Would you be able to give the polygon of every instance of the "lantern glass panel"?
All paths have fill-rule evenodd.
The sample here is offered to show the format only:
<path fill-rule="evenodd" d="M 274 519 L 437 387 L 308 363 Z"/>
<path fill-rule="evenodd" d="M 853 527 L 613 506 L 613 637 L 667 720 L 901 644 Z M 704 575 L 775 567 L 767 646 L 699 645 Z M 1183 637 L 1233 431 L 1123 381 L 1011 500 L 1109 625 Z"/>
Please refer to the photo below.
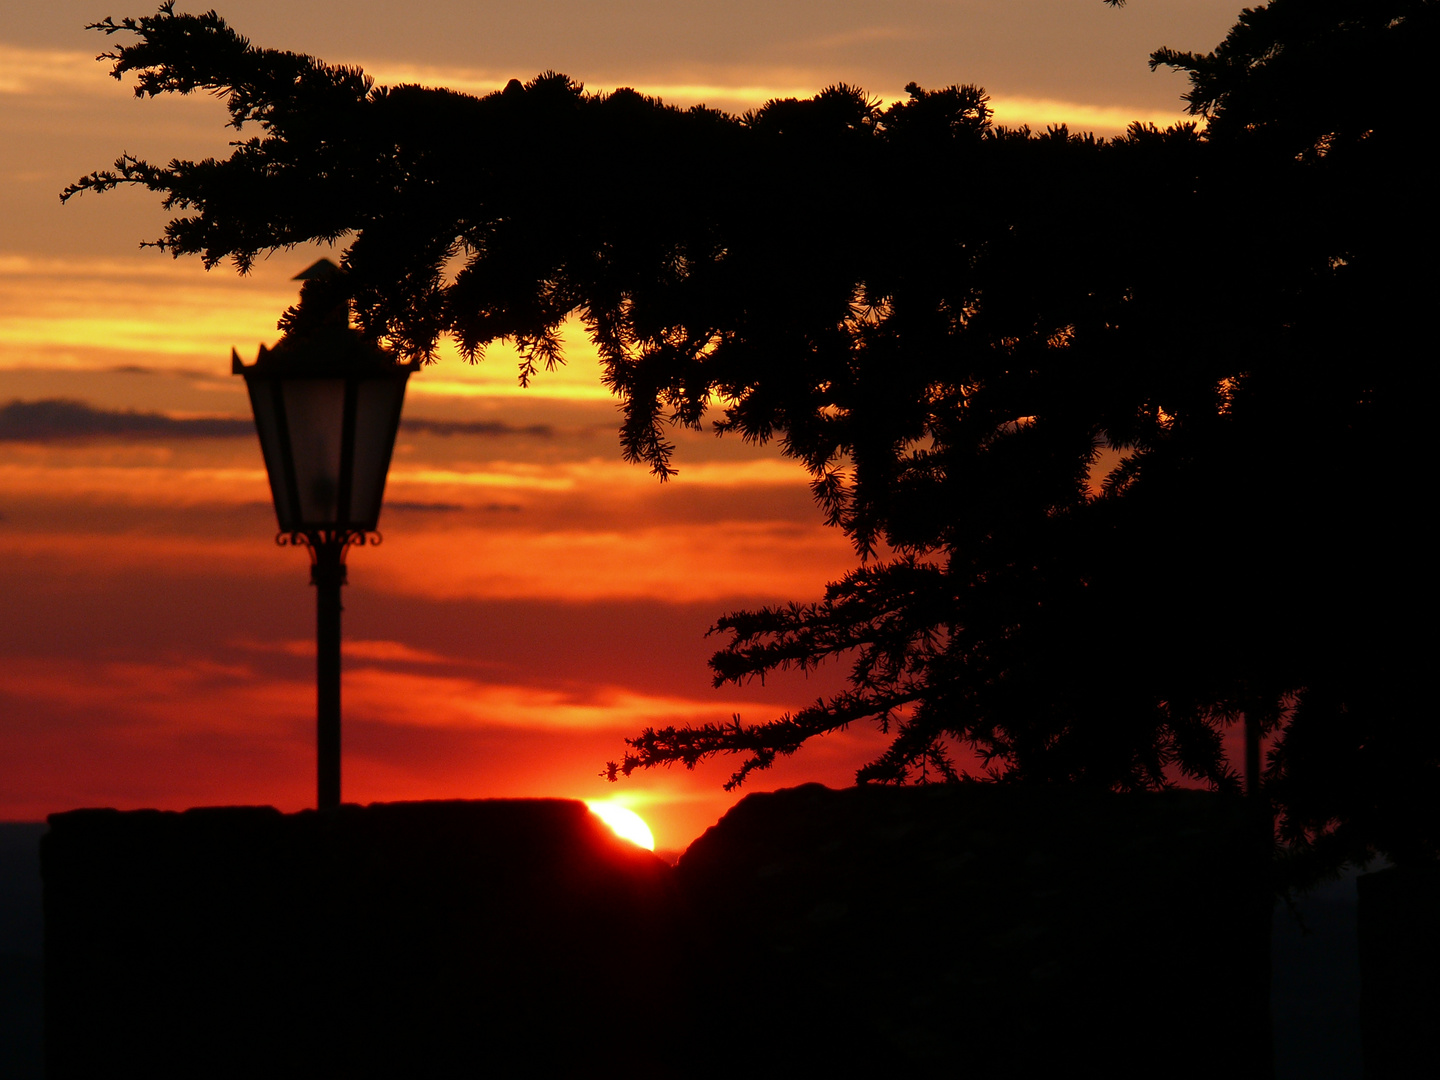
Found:
<path fill-rule="evenodd" d="M 350 521 L 359 529 L 373 529 L 377 524 L 396 430 L 403 401 L 406 381 L 403 376 L 365 379 L 359 382 L 357 389 Z"/>
<path fill-rule="evenodd" d="M 294 503 L 282 452 L 282 432 L 276 404 L 278 384 L 270 380 L 247 380 L 247 386 L 280 527 L 284 530 L 295 529 L 299 524 L 292 520 Z"/>
<path fill-rule="evenodd" d="M 300 378 L 283 380 L 284 409 L 290 437 L 301 519 L 305 525 L 315 527 L 333 527 L 336 523 L 342 447 L 345 382 L 344 378 Z"/>

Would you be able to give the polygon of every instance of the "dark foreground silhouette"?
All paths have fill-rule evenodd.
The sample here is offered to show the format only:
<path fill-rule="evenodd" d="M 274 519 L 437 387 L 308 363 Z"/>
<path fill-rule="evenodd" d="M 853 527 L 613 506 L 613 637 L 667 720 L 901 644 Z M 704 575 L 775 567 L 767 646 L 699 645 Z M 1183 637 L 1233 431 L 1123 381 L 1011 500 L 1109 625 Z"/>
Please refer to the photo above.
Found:
<path fill-rule="evenodd" d="M 663 1059 L 647 1029 L 673 1007 L 665 946 L 678 937 L 669 868 L 653 855 L 616 838 L 580 803 L 558 799 L 393 804 L 284 815 L 270 808 L 212 808 L 177 813 L 83 810 L 53 816 L 40 853 L 45 884 L 46 1068 L 51 1077 L 152 1076 L 326 1076 L 589 1075 L 594 1060 L 624 1061 L 633 1076 L 655 1075 Z"/>
<path fill-rule="evenodd" d="M 1264 1075 L 1268 1070 L 1268 880 L 1238 799 L 1188 791 L 1130 797 L 989 785 L 831 790 L 810 786 L 745 799 L 684 854 L 676 868 L 611 836 L 579 802 L 536 799 L 394 804 L 285 815 L 267 808 L 213 808 L 176 813 L 87 810 L 54 815 L 41 852 L 45 880 L 47 1065 L 50 1076 L 409 1075 L 447 1074 L 685 1076 L 812 1074 L 922 1075 L 964 1067 L 975 1076 L 1031 1076 L 1090 1067 L 1111 1076 Z"/>
<path fill-rule="evenodd" d="M 1268 1074 L 1268 888 L 1265 866 L 1246 831 L 1241 801 L 1195 791 L 1133 796 L 989 785 L 855 788 L 837 792 L 809 785 L 744 800 L 687 851 L 676 869 L 682 892 L 697 907 L 705 957 L 722 958 L 699 984 L 713 994 L 707 1012 L 741 1002 L 767 1021 L 766 1058 L 780 1071 L 802 1076 L 818 1063 L 833 1073 L 1023 1077 L 1093 1073 L 1111 1076 L 1251 1076 Z M 740 1052 L 747 1038 L 728 1032 L 721 1036 Z"/>
<path fill-rule="evenodd" d="M 1359 878 L 1360 919 L 1359 956 L 1364 992 L 1360 1000 L 1366 1080 L 1390 1077 L 1427 1077 L 1440 1071 L 1440 928 L 1440 866 L 1394 867 Z"/>
<path fill-rule="evenodd" d="M 41 1009 L 43 976 L 41 955 L 43 938 L 41 889 L 37 852 L 45 824 L 0 822 L 0 1076 L 8 1080 L 38 1080 L 42 1076 Z"/>

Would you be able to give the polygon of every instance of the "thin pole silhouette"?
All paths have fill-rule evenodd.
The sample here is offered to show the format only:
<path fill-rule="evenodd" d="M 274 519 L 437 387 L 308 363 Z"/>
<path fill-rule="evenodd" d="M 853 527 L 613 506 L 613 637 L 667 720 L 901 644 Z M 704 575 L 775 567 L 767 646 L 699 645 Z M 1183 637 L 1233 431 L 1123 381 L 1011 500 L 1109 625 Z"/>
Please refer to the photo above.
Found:
<path fill-rule="evenodd" d="M 317 805 L 320 810 L 337 809 L 341 802 L 341 616 L 343 609 L 340 589 L 346 582 L 346 567 L 343 560 L 344 544 L 335 540 L 327 539 L 313 545 L 312 584 L 316 587 L 317 613 Z"/>
<path fill-rule="evenodd" d="M 1262 778 L 1261 769 L 1261 736 L 1259 719 L 1253 708 L 1247 709 L 1244 716 L 1245 766 L 1246 792 L 1252 799 L 1260 796 Z"/>

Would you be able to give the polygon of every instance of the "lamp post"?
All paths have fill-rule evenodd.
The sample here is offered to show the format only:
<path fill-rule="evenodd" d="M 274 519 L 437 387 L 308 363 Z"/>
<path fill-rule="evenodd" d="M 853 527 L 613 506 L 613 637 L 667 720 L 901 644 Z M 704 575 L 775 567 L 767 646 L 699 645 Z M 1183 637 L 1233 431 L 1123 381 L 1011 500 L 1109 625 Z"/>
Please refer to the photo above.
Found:
<path fill-rule="evenodd" d="M 404 362 L 350 326 L 348 300 L 333 287 L 340 268 L 323 258 L 296 276 L 302 283 L 299 305 L 291 311 L 287 331 L 272 350 L 261 345 L 256 362 L 246 367 L 232 348 L 232 372 L 245 377 L 279 524 L 276 544 L 306 546 L 311 558 L 311 582 L 317 589 L 317 803 L 322 811 L 340 806 L 340 589 L 346 582 L 345 557 L 349 546 L 380 542 L 376 528 L 408 378 L 419 364 Z"/>

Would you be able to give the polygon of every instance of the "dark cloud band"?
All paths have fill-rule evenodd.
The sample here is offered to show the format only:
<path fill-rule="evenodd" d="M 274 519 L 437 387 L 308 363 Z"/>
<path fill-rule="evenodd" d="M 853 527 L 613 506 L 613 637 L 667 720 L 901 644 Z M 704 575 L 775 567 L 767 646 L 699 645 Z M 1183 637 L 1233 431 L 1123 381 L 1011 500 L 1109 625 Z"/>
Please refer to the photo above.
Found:
<path fill-rule="evenodd" d="M 551 426 L 542 424 L 519 426 L 497 421 L 457 421 L 417 418 L 403 418 L 401 428 L 410 433 L 423 433 L 442 436 L 465 435 L 492 436 L 509 436 L 513 435 L 546 438 L 554 437 L 554 430 Z"/>
<path fill-rule="evenodd" d="M 162 413 L 103 409 L 75 399 L 55 398 L 30 401 L 12 400 L 0 407 L 0 441 L 21 442 L 44 442 L 100 438 L 223 438 L 253 435 L 253 422 L 247 418 L 175 418 Z M 548 425 L 517 426 L 498 421 L 457 421 L 416 418 L 402 421 L 404 431 L 442 436 L 518 436 L 551 438 L 555 431 Z"/>
<path fill-rule="evenodd" d="M 42 442 L 109 437 L 118 438 L 167 437 L 174 438 L 216 438 L 252 435 L 255 427 L 250 419 L 226 418 L 176 418 L 159 413 L 100 409 L 74 399 L 46 399 L 34 401 L 13 400 L 0 407 L 0 441 Z"/>

